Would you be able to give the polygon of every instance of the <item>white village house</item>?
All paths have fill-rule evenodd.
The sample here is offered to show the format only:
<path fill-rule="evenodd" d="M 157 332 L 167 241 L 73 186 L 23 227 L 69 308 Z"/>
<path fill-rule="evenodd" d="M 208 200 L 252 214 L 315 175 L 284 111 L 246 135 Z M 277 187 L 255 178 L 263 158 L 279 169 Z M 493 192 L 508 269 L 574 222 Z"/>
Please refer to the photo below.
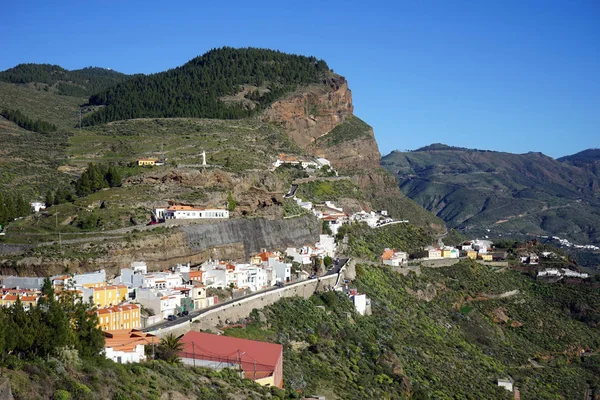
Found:
<path fill-rule="evenodd" d="M 221 219 L 225 219 L 229 218 L 229 211 L 224 208 L 199 208 L 183 205 L 173 205 L 166 208 L 155 208 L 153 211 L 156 220 L 179 219 L 212 219 L 216 218 Z"/>

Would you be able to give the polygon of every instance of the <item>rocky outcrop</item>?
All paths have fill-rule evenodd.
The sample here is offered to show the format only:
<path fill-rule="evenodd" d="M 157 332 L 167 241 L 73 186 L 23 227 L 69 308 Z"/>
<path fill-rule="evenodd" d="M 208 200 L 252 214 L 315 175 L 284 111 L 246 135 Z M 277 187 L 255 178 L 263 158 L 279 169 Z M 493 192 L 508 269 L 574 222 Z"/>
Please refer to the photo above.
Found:
<path fill-rule="evenodd" d="M 364 134 L 360 138 L 344 140 L 334 145 L 330 145 L 316 141 L 307 148 L 309 152 L 319 157 L 325 158 L 331 161 L 332 165 L 339 169 L 354 169 L 358 167 L 365 169 L 373 169 L 379 167 L 381 157 L 372 127 L 367 126 Z"/>
<path fill-rule="evenodd" d="M 189 248 L 195 251 L 212 248 L 212 246 L 242 244 L 245 252 L 246 257 L 255 252 L 259 252 L 262 248 L 273 249 L 284 248 L 292 246 L 300 246 L 318 241 L 321 228 L 318 220 L 312 216 L 306 216 L 282 220 L 252 219 L 241 219 L 228 221 L 217 224 L 205 225 L 192 225 L 181 228 L 189 241 Z"/>
<path fill-rule="evenodd" d="M 263 117 L 265 121 L 278 123 L 283 125 L 291 139 L 304 149 L 318 138 L 328 133 L 353 113 L 352 95 L 345 78 L 340 76 L 336 76 L 324 80 L 321 85 L 312 85 L 301 89 L 289 96 L 273 103 L 266 111 Z"/>
<path fill-rule="evenodd" d="M 11 381 L 7 378 L 2 378 L 0 381 L 0 400 L 14 400 L 12 393 L 10 382 Z"/>
<path fill-rule="evenodd" d="M 281 124 L 294 142 L 313 155 L 329 159 L 335 168 L 375 168 L 379 165 L 380 155 L 374 136 L 372 128 L 365 124 L 365 132 L 361 133 L 360 137 L 354 138 L 350 133 L 346 139 L 343 131 L 334 146 L 326 141 L 319 142 L 335 129 L 353 117 L 352 95 L 345 77 L 335 76 L 323 80 L 321 85 L 313 85 L 299 89 L 293 94 L 275 102 L 265 111 L 263 117 L 265 121 Z"/>

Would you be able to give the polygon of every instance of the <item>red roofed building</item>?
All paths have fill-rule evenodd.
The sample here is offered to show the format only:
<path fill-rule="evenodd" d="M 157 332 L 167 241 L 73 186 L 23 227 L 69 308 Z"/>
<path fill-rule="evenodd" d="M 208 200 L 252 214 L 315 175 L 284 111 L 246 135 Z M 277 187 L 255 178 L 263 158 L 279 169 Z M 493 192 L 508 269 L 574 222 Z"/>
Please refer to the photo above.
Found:
<path fill-rule="evenodd" d="M 115 362 L 120 363 L 140 362 L 146 360 L 145 351 L 145 345 L 151 345 L 154 343 L 158 344 L 160 341 L 154 335 L 133 329 L 124 329 L 118 330 L 104 331 L 105 341 L 105 354 L 106 358 L 111 359 Z"/>
<path fill-rule="evenodd" d="M 216 369 L 231 368 L 242 369 L 244 377 L 252 380 L 264 386 L 272 386 L 283 387 L 283 373 L 282 369 L 283 353 L 282 345 L 199 332 L 191 331 L 181 337 L 180 341 L 185 345 L 184 350 L 179 354 L 184 364 L 191 366 L 198 366 Z"/>

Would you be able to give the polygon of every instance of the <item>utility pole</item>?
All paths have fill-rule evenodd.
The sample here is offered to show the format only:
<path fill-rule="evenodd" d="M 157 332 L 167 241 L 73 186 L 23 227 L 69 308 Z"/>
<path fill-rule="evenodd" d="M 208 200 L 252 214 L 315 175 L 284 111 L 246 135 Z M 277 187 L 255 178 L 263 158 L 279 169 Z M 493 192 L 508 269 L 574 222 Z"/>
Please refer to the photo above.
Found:
<path fill-rule="evenodd" d="M 192 340 L 193 356 L 193 364 L 194 368 L 196 367 L 195 358 L 195 344 Z"/>

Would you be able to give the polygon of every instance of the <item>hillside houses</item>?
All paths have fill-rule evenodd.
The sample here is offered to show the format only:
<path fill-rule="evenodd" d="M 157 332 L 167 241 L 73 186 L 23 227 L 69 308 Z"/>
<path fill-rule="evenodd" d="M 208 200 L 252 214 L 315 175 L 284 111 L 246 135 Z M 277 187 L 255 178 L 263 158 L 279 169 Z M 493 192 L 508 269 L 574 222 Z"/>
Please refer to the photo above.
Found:
<path fill-rule="evenodd" d="M 187 264 L 160 271 L 149 271 L 148 265 L 142 261 L 134 261 L 126 268 L 122 268 L 119 275 L 113 279 L 108 279 L 105 270 L 72 275 L 59 275 L 49 278 L 56 291 L 74 291 L 82 301 L 91 303 L 96 309 L 101 329 L 107 331 L 126 329 L 137 329 L 196 310 L 212 306 L 219 303 L 219 299 L 211 289 L 220 289 L 239 293 L 255 292 L 280 284 L 286 284 L 292 281 L 292 263 L 284 260 L 282 254 L 263 249 L 260 253 L 252 255 L 248 262 L 239 262 L 216 260 L 209 260 L 194 268 Z M 4 278 L 2 291 L 0 297 L 0 306 L 12 306 L 19 298 L 26 308 L 37 305 L 46 278 L 9 276 Z M 336 247 L 334 237 L 322 234 L 318 243 L 305 247 L 309 262 L 316 258 L 322 259 L 326 256 L 334 257 Z"/>
<path fill-rule="evenodd" d="M 172 205 L 165 208 L 153 208 L 153 215 L 156 221 L 162 221 L 174 219 L 176 220 L 203 219 L 229 219 L 229 211 L 224 208 L 199 208 L 186 205 Z"/>
<path fill-rule="evenodd" d="M 382 263 L 385 265 L 389 265 L 393 267 L 397 267 L 407 262 L 408 258 L 408 253 L 400 251 L 393 249 L 386 248 L 383 253 L 381 257 Z"/>
<path fill-rule="evenodd" d="M 286 256 L 290 257 L 293 261 L 303 265 L 311 265 L 313 262 L 313 258 L 322 259 L 327 256 L 334 257 L 337 248 L 334 237 L 329 235 L 320 235 L 320 240 L 313 246 L 305 246 L 298 248 L 287 248 L 285 252 Z"/>
<path fill-rule="evenodd" d="M 589 274 L 586 273 L 582 273 L 568 269 L 564 268 L 548 268 L 537 272 L 537 278 L 574 278 L 585 279 L 589 278 Z"/>
<path fill-rule="evenodd" d="M 283 165 L 287 165 L 298 166 L 304 169 L 314 169 L 316 170 L 321 169 L 324 167 L 331 167 L 330 161 L 324 158 L 303 159 L 295 156 L 288 155 L 281 153 L 278 159 L 272 163 L 272 167 L 271 170 L 274 170 L 279 167 Z"/>

